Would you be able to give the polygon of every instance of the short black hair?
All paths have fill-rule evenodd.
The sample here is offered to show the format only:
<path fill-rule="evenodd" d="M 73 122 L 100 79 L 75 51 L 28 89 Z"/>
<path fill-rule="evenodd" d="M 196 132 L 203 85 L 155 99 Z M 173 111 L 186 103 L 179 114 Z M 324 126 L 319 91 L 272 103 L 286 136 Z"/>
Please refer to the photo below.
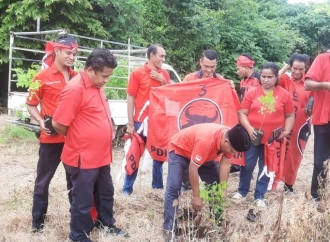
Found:
<path fill-rule="evenodd" d="M 305 64 L 305 68 L 309 68 L 310 62 L 309 56 L 305 54 L 301 54 L 293 53 L 295 54 L 291 55 L 289 62 L 289 65 L 292 67 L 294 61 L 303 62 Z"/>
<path fill-rule="evenodd" d="M 72 47 L 71 43 L 78 44 L 76 39 L 73 37 L 69 35 L 62 35 L 58 37 L 55 41 L 56 43 L 60 43 L 69 47 L 72 48 Z"/>
<path fill-rule="evenodd" d="M 205 57 L 210 60 L 216 60 L 216 61 L 218 60 L 218 56 L 216 52 L 213 50 L 208 49 L 208 50 L 203 51 L 203 52 L 200 59 L 203 59 Z"/>
<path fill-rule="evenodd" d="M 163 48 L 164 47 L 160 44 L 153 44 L 151 45 L 150 45 L 147 51 L 147 58 L 150 59 L 150 58 L 151 53 L 155 54 L 153 55 L 157 54 L 157 48 L 159 47 Z"/>
<path fill-rule="evenodd" d="M 265 69 L 270 69 L 273 73 L 277 79 L 276 84 L 275 82 L 275 86 L 277 86 L 279 82 L 279 76 L 278 78 L 279 72 L 279 68 L 276 63 L 271 62 L 267 62 L 261 67 L 260 72 L 260 78 L 261 80 L 262 72 Z M 261 81 L 259 81 L 260 83 L 261 85 Z"/>
<path fill-rule="evenodd" d="M 254 60 L 251 54 L 247 53 L 242 53 L 241 56 L 245 56 L 246 57 L 252 61 L 254 61 Z"/>
<path fill-rule="evenodd" d="M 118 64 L 115 57 L 108 49 L 104 48 L 95 48 L 87 58 L 86 62 L 85 63 L 85 69 L 89 68 L 87 67 L 92 67 L 94 71 L 103 71 L 103 68 L 106 67 L 113 69 L 117 67 Z"/>

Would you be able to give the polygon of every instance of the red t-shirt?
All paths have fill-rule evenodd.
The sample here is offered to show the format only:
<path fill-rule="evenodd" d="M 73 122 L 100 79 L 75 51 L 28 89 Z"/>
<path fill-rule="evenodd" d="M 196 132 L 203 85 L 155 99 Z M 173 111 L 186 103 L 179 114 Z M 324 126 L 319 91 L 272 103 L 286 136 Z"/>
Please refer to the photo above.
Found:
<path fill-rule="evenodd" d="M 66 81 L 64 75 L 58 69 L 54 63 L 51 66 L 47 68 L 40 71 L 34 78 L 33 82 L 39 82 L 40 86 L 38 90 L 33 90 L 29 89 L 29 95 L 25 103 L 32 106 L 38 106 L 40 103 L 40 114 L 42 118 L 47 114 L 53 116 L 59 101 L 61 92 L 66 85 Z M 63 143 L 65 140 L 64 136 L 58 134 L 55 136 L 50 136 L 45 134 L 41 131 L 40 139 L 40 143 Z M 75 76 L 78 73 L 69 68 L 68 70 L 71 78 Z"/>
<path fill-rule="evenodd" d="M 319 125 L 326 124 L 330 121 L 330 92 L 327 90 L 314 91 L 314 99 L 315 97 L 312 117 L 311 123 L 315 125 Z M 319 55 L 318 55 L 312 64 L 305 77 L 317 82 L 330 82 L 330 53 L 324 53 Z"/>
<path fill-rule="evenodd" d="M 135 109 L 133 120 L 137 122 L 143 122 L 143 121 L 147 115 L 147 112 L 143 112 L 146 104 L 149 99 L 150 93 L 152 87 L 157 87 L 162 86 L 160 82 L 151 78 L 150 75 L 151 70 L 146 63 L 145 65 L 134 70 L 131 75 L 128 84 L 127 90 L 127 94 L 135 97 L 134 109 Z M 163 69 L 156 70 L 160 73 L 162 73 L 167 83 L 170 84 L 170 79 L 169 75 L 167 71 Z"/>
<path fill-rule="evenodd" d="M 228 127 L 222 125 L 211 123 L 207 123 L 203 124 L 197 124 L 193 126 L 187 128 L 180 131 L 173 136 L 170 141 L 169 151 L 173 151 L 177 154 L 187 158 L 193 161 L 196 165 L 200 166 L 204 164 L 205 162 L 210 161 L 217 159 L 220 155 L 224 155 L 226 158 L 230 159 L 232 156 L 232 154 L 220 154 L 220 144 L 222 136 L 225 131 L 229 129 Z"/>
<path fill-rule="evenodd" d="M 61 159 L 67 165 L 84 169 L 98 168 L 112 163 L 112 127 L 110 109 L 103 88 L 94 88 L 91 81 L 86 73 L 83 71 L 72 79 L 63 90 L 53 120 L 68 127 L 66 139 L 62 154 Z"/>
<path fill-rule="evenodd" d="M 264 131 L 264 135 L 261 143 L 264 144 L 273 136 L 273 131 L 279 128 L 284 127 L 285 119 L 285 115 L 289 114 L 294 113 L 294 109 L 292 100 L 288 91 L 279 86 L 278 86 L 273 90 L 273 94 L 276 100 L 275 103 L 275 111 L 272 113 L 267 113 L 264 118 L 263 114 L 259 112 L 261 105 L 259 98 L 260 96 L 264 96 L 266 95 L 260 85 L 254 89 L 250 90 L 245 96 L 241 104 L 241 108 L 249 110 L 248 119 L 251 125 L 255 128 L 260 129 Z M 262 125 L 263 119 L 264 121 Z"/>

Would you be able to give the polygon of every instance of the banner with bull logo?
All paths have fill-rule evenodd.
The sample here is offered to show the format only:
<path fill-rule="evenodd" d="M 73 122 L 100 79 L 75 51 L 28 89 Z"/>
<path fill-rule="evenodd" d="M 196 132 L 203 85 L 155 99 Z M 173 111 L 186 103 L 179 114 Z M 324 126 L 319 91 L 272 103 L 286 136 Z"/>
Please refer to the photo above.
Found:
<path fill-rule="evenodd" d="M 225 125 L 232 127 L 238 123 L 237 112 L 240 108 L 240 104 L 235 89 L 231 88 L 229 81 L 224 79 L 205 78 L 205 79 L 168 85 L 151 89 L 150 95 L 148 131 L 147 148 L 152 158 L 159 161 L 167 161 L 168 152 L 167 150 L 170 138 L 178 131 L 196 124 L 205 123 L 216 123 Z M 237 164 L 242 164 L 243 155 L 236 155 L 240 158 L 231 162 Z"/>
<path fill-rule="evenodd" d="M 288 142 L 287 143 L 285 160 L 284 164 L 283 175 L 282 180 L 288 184 L 293 185 L 295 182 L 297 176 L 297 172 L 301 163 L 306 146 L 308 140 L 311 133 L 310 119 L 304 110 L 306 104 L 310 93 L 304 91 L 302 87 L 301 89 L 295 81 L 288 80 L 285 87 L 290 93 L 291 97 L 293 101 L 295 113 L 295 122 L 293 128 L 291 132 L 287 138 Z"/>

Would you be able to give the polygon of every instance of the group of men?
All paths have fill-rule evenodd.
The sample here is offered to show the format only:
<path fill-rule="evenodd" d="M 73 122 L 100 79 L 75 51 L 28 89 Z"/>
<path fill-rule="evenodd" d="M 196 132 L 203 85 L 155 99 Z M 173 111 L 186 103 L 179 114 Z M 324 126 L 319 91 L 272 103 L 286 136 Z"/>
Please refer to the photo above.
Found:
<path fill-rule="evenodd" d="M 49 67 L 41 71 L 33 80 L 41 83 L 39 90 L 31 90 L 26 103 L 31 116 L 39 123 L 41 131 L 39 155 L 32 207 L 32 232 L 40 232 L 43 228 L 48 205 L 48 190 L 50 182 L 60 162 L 64 164 L 71 208 L 70 237 L 72 241 L 90 242 L 89 233 L 96 227 L 112 235 L 129 237 L 127 232 L 115 226 L 115 220 L 113 215 L 114 189 L 110 172 L 113 133 L 110 110 L 103 89 L 117 65 L 116 59 L 110 51 L 105 49 L 94 49 L 87 59 L 83 70 L 79 74 L 71 69 L 78 47 L 76 39 L 65 35 L 54 42 L 47 58 Z M 176 222 L 174 218 L 175 208 L 173 201 L 178 197 L 185 174 L 191 186 L 193 194 L 192 199 L 193 209 L 201 210 L 202 202 L 199 196 L 198 176 L 207 183 L 227 181 L 230 170 L 230 159 L 233 153 L 247 151 L 251 144 L 247 131 L 239 124 L 231 128 L 217 124 L 199 124 L 180 131 L 170 139 L 168 164 L 169 168 L 165 197 L 164 212 L 164 229 L 166 238 L 171 240 Z M 127 91 L 128 119 L 127 132 L 131 137 L 140 127 L 146 117 L 145 108 L 148 102 L 151 88 L 170 84 L 169 74 L 161 67 L 167 53 L 160 44 L 152 44 L 147 51 L 148 63 L 133 71 L 129 79 Z M 306 88 L 315 92 L 315 109 L 313 114 L 315 137 L 314 147 L 315 151 L 314 170 L 312 187 L 319 184 L 314 180 L 322 171 L 321 162 L 330 156 L 330 53 L 318 56 L 307 75 Z M 237 61 L 237 73 L 242 79 L 240 86 L 242 95 L 251 87 L 259 85 L 258 74 L 254 69 L 254 62 L 250 55 L 242 54 Z M 200 70 L 186 76 L 183 81 L 188 81 L 206 78 L 224 78 L 215 72 L 218 60 L 216 52 L 212 50 L 205 50 L 200 59 Z M 154 160 L 152 168 L 152 189 L 163 189 L 163 162 Z M 130 175 L 126 174 L 122 194 L 131 195 L 138 169 Z M 93 221 L 90 211 L 94 205 L 98 213 L 97 222 Z M 145 143 L 147 138 L 141 131 L 140 135 Z M 221 163 L 212 161 L 221 156 Z M 37 108 L 39 104 L 41 108 L 40 113 Z"/>
<path fill-rule="evenodd" d="M 65 167 L 69 197 L 71 218 L 70 227 L 70 241 L 90 242 L 89 233 L 96 227 L 111 235 L 129 237 L 128 233 L 116 226 L 113 214 L 114 194 L 114 189 L 110 172 L 110 165 L 112 161 L 112 143 L 113 133 L 110 110 L 103 88 L 117 66 L 117 62 L 113 54 L 105 48 L 94 49 L 87 59 L 84 68 L 79 74 L 71 69 L 76 56 L 78 45 L 75 39 L 67 36 L 59 37 L 54 43 L 48 43 L 48 52 L 45 61 L 48 67 L 40 71 L 33 80 L 41 85 L 38 90 L 29 89 L 29 96 L 26 102 L 30 114 L 39 124 L 42 132 L 40 138 L 39 158 L 37 166 L 37 175 L 34 189 L 32 213 L 32 233 L 42 232 L 48 207 L 48 191 L 50 182 L 61 160 Z M 98 215 L 95 223 L 90 213 L 93 206 L 97 209 Z M 40 104 L 40 112 L 36 108 Z"/>

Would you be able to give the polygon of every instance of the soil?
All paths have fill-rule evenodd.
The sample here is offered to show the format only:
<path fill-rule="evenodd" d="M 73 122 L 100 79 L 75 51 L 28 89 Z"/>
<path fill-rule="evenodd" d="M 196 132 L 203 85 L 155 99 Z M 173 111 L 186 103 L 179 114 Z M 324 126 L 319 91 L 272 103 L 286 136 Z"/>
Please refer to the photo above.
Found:
<path fill-rule="evenodd" d="M 291 197 L 283 196 L 283 184 L 279 185 L 278 190 L 267 193 L 267 209 L 258 209 L 253 202 L 253 192 L 257 175 L 257 168 L 254 174 L 254 179 L 251 185 L 251 192 L 247 195 L 247 200 L 241 203 L 235 203 L 229 200 L 226 207 L 225 220 L 220 228 L 214 225 L 204 213 L 197 218 L 200 229 L 191 230 L 191 226 L 185 227 L 185 237 L 180 241 L 189 241 L 187 237 L 189 230 L 193 235 L 190 241 L 294 241 L 326 241 L 330 238 L 329 219 L 329 204 L 321 204 L 323 209 L 321 213 L 317 211 L 317 205 L 310 200 L 309 194 L 311 178 L 313 167 L 313 154 L 312 150 L 313 136 L 308 143 L 306 153 L 298 173 L 297 183 L 294 187 L 295 195 Z M 38 242 L 68 241 L 70 215 L 66 189 L 64 167 L 60 165 L 51 183 L 49 191 L 49 205 L 45 228 L 42 234 L 31 235 L 30 231 L 31 225 L 31 208 L 34 182 L 38 157 L 38 140 L 20 140 L 4 138 L 0 146 L 1 151 L 0 162 L 0 181 L 2 193 L 0 199 L 0 214 L 1 220 L 0 233 L 0 241 L 7 242 L 25 241 Z M 94 230 L 91 235 L 91 239 L 101 242 L 112 241 L 138 242 L 145 241 L 155 242 L 162 241 L 162 231 L 164 190 L 151 190 L 151 169 L 139 172 L 132 196 L 125 196 L 121 194 L 124 176 L 117 180 L 120 176 L 121 164 L 124 155 L 122 148 L 115 148 L 111 173 L 115 187 L 115 217 L 117 221 L 116 225 L 130 232 L 130 238 L 124 239 L 108 236 L 99 231 Z M 229 179 L 228 194 L 229 198 L 233 196 L 237 190 L 238 184 L 238 175 L 231 175 Z M 180 207 L 190 209 L 190 194 L 188 191 L 179 201 Z M 0 115 L 0 129 L 9 124 L 5 121 L 11 118 L 6 115 Z M 245 218 L 251 209 L 256 216 L 255 222 L 250 222 Z M 164 163 L 164 184 L 167 176 L 167 164 Z"/>

